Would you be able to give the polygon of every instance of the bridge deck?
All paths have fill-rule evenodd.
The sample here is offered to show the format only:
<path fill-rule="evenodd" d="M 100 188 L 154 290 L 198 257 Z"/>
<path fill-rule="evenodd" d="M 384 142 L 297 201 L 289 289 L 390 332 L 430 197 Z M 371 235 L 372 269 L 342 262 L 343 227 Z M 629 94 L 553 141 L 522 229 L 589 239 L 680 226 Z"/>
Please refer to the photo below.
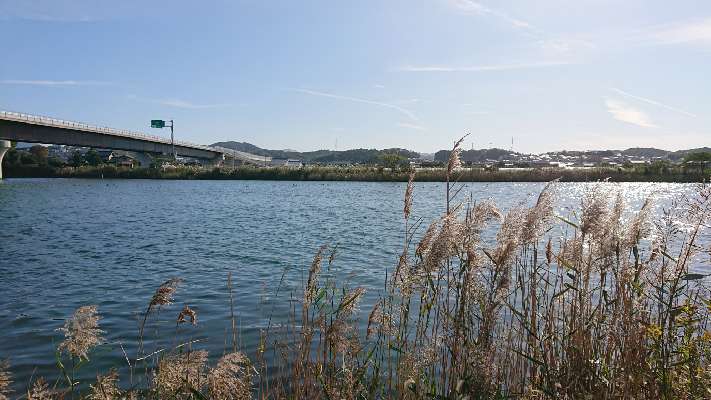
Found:
<path fill-rule="evenodd" d="M 0 119 L 38 125 L 82 131 L 124 137 L 141 140 L 166 144 L 171 144 L 170 139 L 154 135 L 151 135 L 140 132 L 97 126 L 79 122 L 63 120 L 50 117 L 7 111 L 0 111 Z M 190 142 L 176 140 L 175 145 L 211 151 L 215 151 L 211 147 L 192 143 Z"/>
<path fill-rule="evenodd" d="M 6 131 L 0 130 L 0 138 L 31 142 L 48 143 L 104 148 L 113 148 L 121 150 L 170 153 L 171 139 L 145 133 L 100 126 L 43 116 L 0 110 L 0 128 L 4 127 Z M 212 147 L 184 141 L 174 141 L 177 153 L 190 157 L 204 158 L 229 157 L 245 162 L 262 165 L 270 161 L 272 157 L 265 157 L 221 147 Z"/>

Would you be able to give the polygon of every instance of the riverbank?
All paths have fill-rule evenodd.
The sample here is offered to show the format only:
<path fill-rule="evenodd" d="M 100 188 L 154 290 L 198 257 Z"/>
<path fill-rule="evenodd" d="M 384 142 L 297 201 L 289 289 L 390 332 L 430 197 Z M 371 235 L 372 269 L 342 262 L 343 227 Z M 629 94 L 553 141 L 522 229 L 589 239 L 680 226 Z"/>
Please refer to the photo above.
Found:
<path fill-rule="evenodd" d="M 335 167 L 269 168 L 246 166 L 234 168 L 218 168 L 182 167 L 160 169 L 156 168 L 124 168 L 113 166 L 93 166 L 55 168 L 48 166 L 24 166 L 6 169 L 5 173 L 7 178 L 89 178 L 122 179 L 252 180 L 319 181 L 407 182 L 410 171 L 371 167 Z M 547 182 L 557 179 L 564 182 L 584 182 L 606 180 L 613 182 L 678 182 L 685 183 L 700 182 L 707 179 L 711 171 L 691 170 L 680 168 L 661 171 L 644 168 L 627 169 L 598 167 L 573 169 L 557 168 L 525 169 L 504 169 L 492 170 L 464 168 L 454 173 L 456 179 L 463 182 Z M 417 169 L 417 180 L 427 182 L 442 182 L 446 180 L 446 169 Z"/>

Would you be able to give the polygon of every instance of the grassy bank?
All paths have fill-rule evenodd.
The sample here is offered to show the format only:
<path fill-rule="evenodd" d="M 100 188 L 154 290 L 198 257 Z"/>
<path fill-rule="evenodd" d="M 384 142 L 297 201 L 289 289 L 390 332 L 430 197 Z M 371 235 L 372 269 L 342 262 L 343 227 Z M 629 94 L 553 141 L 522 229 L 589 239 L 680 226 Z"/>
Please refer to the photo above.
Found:
<path fill-rule="evenodd" d="M 354 283 L 341 288 L 332 277 L 339 257 L 335 247 L 321 246 L 305 271 L 302 289 L 281 295 L 291 306 L 291 317 L 285 321 L 271 321 L 262 331 L 258 348 L 240 348 L 239 331 L 232 311 L 231 336 L 225 343 L 232 350 L 211 365 L 199 343 L 180 343 L 153 353 L 143 349 L 144 334 L 171 337 L 200 319 L 188 305 L 180 309 L 170 304 L 182 281 L 174 277 L 158 287 L 142 313 L 136 348 L 118 349 L 125 357 L 127 374 L 121 377 L 116 370 L 103 371 L 93 380 L 76 379 L 78 368 L 91 368 L 91 358 L 103 344 L 99 310 L 93 306 L 80 307 L 60 328 L 64 338 L 57 348 L 57 377 L 33 377 L 26 393 L 18 393 L 18 398 L 86 398 L 343 399 L 705 399 L 711 397 L 711 298 L 707 278 L 691 269 L 692 265 L 708 265 L 708 249 L 700 247 L 699 237 L 711 218 L 711 187 L 701 187 L 695 196 L 680 198 L 662 214 L 653 217 L 649 201 L 629 215 L 622 196 L 608 185 L 591 188 L 583 197 L 578 210 L 569 216 L 555 215 L 556 184 L 547 185 L 533 207 L 518 206 L 504 213 L 492 202 L 466 200 L 456 184 L 446 183 L 446 212 L 434 221 L 424 221 L 411 212 L 414 186 L 409 183 L 403 202 L 403 243 L 399 260 L 386 272 L 383 293 L 371 309 L 356 312 L 365 290 Z M 0 394 L 11 380 L 11 363 L 0 370 Z M 234 311 L 230 276 L 225 307 Z M 496 237 L 486 241 L 481 234 L 488 229 L 498 229 Z M 454 156 L 447 170 L 453 170 L 457 162 Z M 367 319 L 358 330 L 359 315 Z"/>
<path fill-rule="evenodd" d="M 47 166 L 19 166 L 5 170 L 6 177 L 59 177 L 64 178 L 147 179 L 259 180 L 312 181 L 344 181 L 407 182 L 410 171 L 361 166 L 357 167 L 339 167 L 263 168 L 247 166 L 235 168 L 213 168 L 181 167 L 165 169 L 153 168 L 120 168 L 113 166 L 92 166 L 55 168 Z M 548 182 L 556 179 L 566 182 L 593 182 L 607 179 L 613 182 L 700 182 L 711 176 L 711 171 L 689 170 L 679 167 L 661 171 L 639 167 L 635 169 L 602 168 L 568 169 L 555 168 L 533 169 L 507 169 L 491 170 L 462 168 L 452 172 L 452 178 L 464 182 Z M 444 182 L 447 180 L 447 168 L 417 170 L 418 181 Z"/>

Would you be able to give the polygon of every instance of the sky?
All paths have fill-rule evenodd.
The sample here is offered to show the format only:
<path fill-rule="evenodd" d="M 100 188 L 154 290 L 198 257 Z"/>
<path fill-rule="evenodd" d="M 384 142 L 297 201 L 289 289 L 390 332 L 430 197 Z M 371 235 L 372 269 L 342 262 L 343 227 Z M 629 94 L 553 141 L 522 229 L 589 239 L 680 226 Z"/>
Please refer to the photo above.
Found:
<path fill-rule="evenodd" d="M 239 0 L 211 1 L 0 0 L 0 109 L 41 115 L 168 136 L 170 132 L 150 129 L 150 119 L 175 119 L 176 138 L 203 144 L 226 140 L 245 141 L 264 148 L 299 150 L 402 147 L 426 153 L 450 147 L 454 140 L 469 132 L 464 148 L 508 148 L 527 153 L 563 150 L 622 149 L 630 147 L 654 147 L 671 150 L 711 146 L 711 2 L 707 0 L 495 0 L 369 0 L 349 1 Z"/>

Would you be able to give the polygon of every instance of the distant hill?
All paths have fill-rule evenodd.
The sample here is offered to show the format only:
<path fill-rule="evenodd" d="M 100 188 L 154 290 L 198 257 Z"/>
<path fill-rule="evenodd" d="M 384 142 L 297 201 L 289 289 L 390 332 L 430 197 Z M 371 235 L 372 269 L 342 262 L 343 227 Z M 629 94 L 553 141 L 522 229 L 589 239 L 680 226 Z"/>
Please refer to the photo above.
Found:
<path fill-rule="evenodd" d="M 379 149 L 354 149 L 342 151 L 325 150 L 321 150 L 306 152 L 300 152 L 289 150 L 274 150 L 264 149 L 249 143 L 229 141 L 214 143 L 213 145 L 250 153 L 263 156 L 268 156 L 277 159 L 287 159 L 285 158 L 298 159 L 310 163 L 375 163 L 379 161 L 383 155 L 395 153 L 406 158 L 419 158 L 419 153 L 405 149 L 396 148 L 377 150 Z"/>
<path fill-rule="evenodd" d="M 675 161 L 680 160 L 688 154 L 702 152 L 711 152 L 711 148 L 707 147 L 703 147 L 701 148 L 673 151 L 674 152 L 655 148 L 630 148 L 622 151 L 622 155 L 649 158 L 666 158 Z"/>
<path fill-rule="evenodd" d="M 274 150 L 264 149 L 249 143 L 243 142 L 228 141 L 215 143 L 213 145 L 264 156 L 268 156 L 277 159 L 299 159 L 308 163 L 358 163 L 365 164 L 378 162 L 383 155 L 396 153 L 406 158 L 415 158 L 432 159 L 436 162 L 447 162 L 451 150 L 440 150 L 433 154 L 422 154 L 409 150 L 400 148 L 382 149 L 354 149 L 341 151 L 325 150 L 302 152 L 291 150 Z M 570 156 L 582 156 L 594 160 L 603 157 L 610 157 L 620 154 L 627 157 L 638 157 L 648 159 L 660 158 L 678 162 L 690 153 L 705 152 L 711 152 L 711 148 L 707 147 L 675 151 L 671 151 L 654 148 L 635 147 L 622 150 L 557 151 L 546 154 L 564 154 Z M 461 156 L 462 162 L 480 163 L 491 161 L 515 160 L 524 154 L 503 149 L 494 148 L 490 149 L 479 149 L 463 150 Z"/>
<path fill-rule="evenodd" d="M 653 148 L 630 148 L 625 150 L 621 151 L 622 154 L 626 156 L 643 157 L 651 158 L 656 157 L 665 157 L 671 152 L 664 150 Z"/>

